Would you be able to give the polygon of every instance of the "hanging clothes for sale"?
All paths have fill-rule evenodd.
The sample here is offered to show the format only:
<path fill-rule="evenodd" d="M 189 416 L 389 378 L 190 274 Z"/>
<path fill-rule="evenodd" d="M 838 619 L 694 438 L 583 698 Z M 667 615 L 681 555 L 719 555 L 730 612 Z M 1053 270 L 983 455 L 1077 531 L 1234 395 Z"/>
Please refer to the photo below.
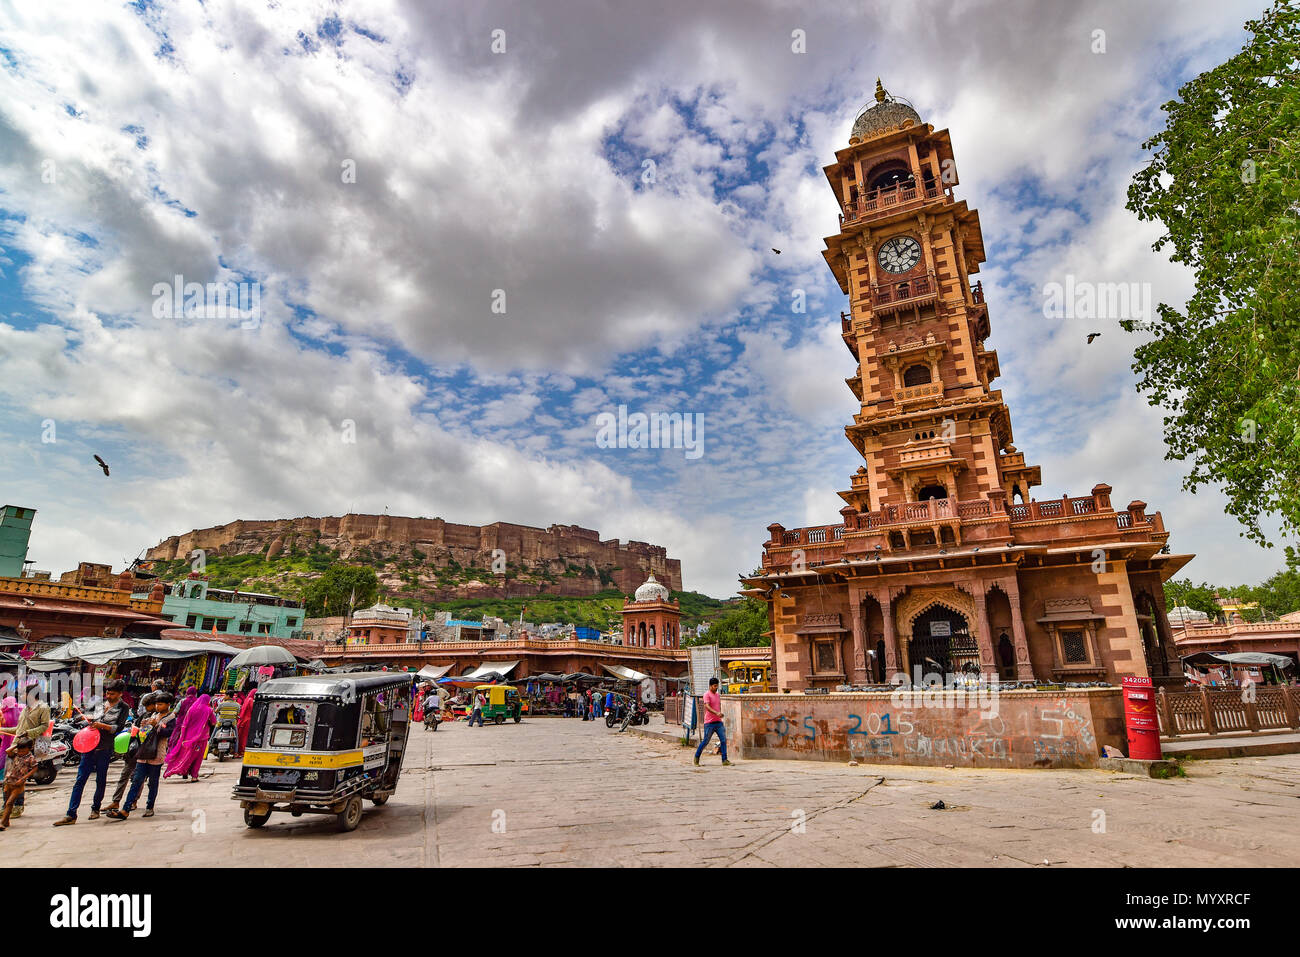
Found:
<path fill-rule="evenodd" d="M 180 690 L 192 686 L 197 688 L 202 685 L 206 664 L 207 656 L 197 656 L 187 661 L 177 686 Z"/>

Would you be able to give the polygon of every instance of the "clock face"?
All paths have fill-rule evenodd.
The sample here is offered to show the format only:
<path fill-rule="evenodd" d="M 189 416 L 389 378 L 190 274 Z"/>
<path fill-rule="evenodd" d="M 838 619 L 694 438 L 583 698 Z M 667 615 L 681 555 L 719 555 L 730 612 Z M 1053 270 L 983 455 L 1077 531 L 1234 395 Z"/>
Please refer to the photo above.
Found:
<path fill-rule="evenodd" d="M 885 270 L 891 273 L 898 274 L 904 273 L 912 269 L 921 259 L 921 248 L 916 239 L 909 237 L 895 237 L 882 244 L 878 252 L 878 263 Z"/>

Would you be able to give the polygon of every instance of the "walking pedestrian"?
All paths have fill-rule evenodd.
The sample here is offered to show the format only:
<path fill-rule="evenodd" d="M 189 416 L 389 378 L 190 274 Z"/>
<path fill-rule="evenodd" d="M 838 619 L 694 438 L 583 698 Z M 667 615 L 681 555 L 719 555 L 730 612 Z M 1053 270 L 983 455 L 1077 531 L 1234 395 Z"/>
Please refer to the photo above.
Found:
<path fill-rule="evenodd" d="M 106 813 L 117 809 L 132 778 L 138 756 L 138 748 L 128 749 L 122 760 L 123 767 L 109 804 L 103 809 Z M 150 705 L 153 699 L 162 691 L 164 684 L 163 679 L 155 679 L 151 686 L 151 690 L 142 696 L 134 717 L 137 724 L 152 712 Z"/>
<path fill-rule="evenodd" d="M 6 695 L 0 703 L 0 726 L 12 726 L 16 728 L 21 712 L 17 698 L 12 695 Z M 0 780 L 4 780 L 7 757 L 7 753 L 14 739 L 14 735 L 0 731 Z"/>
<path fill-rule="evenodd" d="M 147 782 L 148 788 L 145 811 L 142 816 L 146 818 L 154 816 L 154 807 L 168 739 L 175 725 L 175 718 L 169 714 L 174 698 L 166 692 L 159 692 L 149 696 L 149 714 L 139 722 L 145 737 L 138 747 L 136 763 L 124 808 L 120 810 L 114 808 L 105 810 L 106 816 L 114 820 L 126 820 L 129 814 L 134 811 L 141 791 Z"/>
<path fill-rule="evenodd" d="M 715 677 L 709 680 L 709 689 L 703 696 L 703 704 L 705 716 L 703 737 L 694 755 L 694 763 L 697 767 L 700 763 L 700 757 L 712 736 L 716 733 L 720 740 L 722 765 L 730 767 L 731 763 L 727 758 L 727 743 L 721 708 L 720 696 L 718 692 L 719 680 Z"/>
<path fill-rule="evenodd" d="M 33 749 L 33 743 L 28 739 L 15 740 L 6 756 L 6 773 L 3 788 L 3 811 L 0 815 L 0 832 L 7 829 L 16 803 L 23 795 L 27 779 L 34 773 L 38 765 Z"/>
<path fill-rule="evenodd" d="M 474 692 L 473 698 L 472 711 L 470 717 L 469 726 L 474 726 L 476 720 L 479 727 L 483 727 L 483 712 L 484 700 L 483 695 L 479 692 Z"/>
<path fill-rule="evenodd" d="M 25 706 L 14 725 L 0 727 L 0 733 L 7 736 L 12 735 L 12 742 L 27 740 L 31 742 L 38 764 L 48 752 L 49 744 L 50 708 L 42 698 L 39 684 L 36 679 L 30 679 L 25 694 Z M 18 818 L 22 815 L 25 803 L 25 793 L 19 793 L 13 808 L 13 816 Z"/>
<path fill-rule="evenodd" d="M 104 701 L 86 715 L 92 727 L 99 731 L 99 741 L 95 748 L 81 757 L 65 817 L 53 822 L 53 826 L 65 826 L 77 823 L 77 814 L 86 784 L 91 775 L 95 775 L 95 786 L 89 819 L 94 820 L 98 818 L 107 783 L 109 765 L 114 753 L 114 739 L 125 727 L 129 718 L 129 711 L 122 699 L 125 683 L 120 679 L 112 679 L 104 684 Z"/>
<path fill-rule="evenodd" d="M 179 774 L 191 784 L 197 781 L 209 738 L 210 731 L 216 720 L 215 714 L 209 704 L 209 696 L 205 694 L 198 697 L 188 709 L 179 725 L 179 731 L 173 734 L 174 744 L 165 760 L 167 766 L 163 777 Z"/>

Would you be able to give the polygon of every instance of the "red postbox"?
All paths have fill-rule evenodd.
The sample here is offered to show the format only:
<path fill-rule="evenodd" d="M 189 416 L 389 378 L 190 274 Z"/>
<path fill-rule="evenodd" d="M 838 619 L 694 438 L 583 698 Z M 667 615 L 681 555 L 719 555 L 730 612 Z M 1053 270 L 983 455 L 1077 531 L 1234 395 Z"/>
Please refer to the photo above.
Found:
<path fill-rule="evenodd" d="M 1160 744 L 1160 735 L 1154 687 L 1150 677 L 1123 677 L 1122 682 L 1126 727 L 1130 758 L 1142 760 L 1160 760 L 1162 756 Z"/>

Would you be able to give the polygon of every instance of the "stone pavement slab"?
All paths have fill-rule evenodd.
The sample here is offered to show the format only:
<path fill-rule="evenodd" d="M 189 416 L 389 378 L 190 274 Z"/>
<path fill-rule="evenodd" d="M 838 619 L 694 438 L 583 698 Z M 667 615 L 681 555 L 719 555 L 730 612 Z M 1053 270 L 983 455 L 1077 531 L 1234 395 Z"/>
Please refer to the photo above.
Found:
<path fill-rule="evenodd" d="M 877 866 L 881 867 L 1024 866 L 1295 866 L 1300 863 L 1300 831 L 1293 824 L 1300 794 L 1300 755 L 1185 762 L 1186 779 L 1159 780 L 1106 771 L 974 770 L 747 760 L 724 769 L 715 755 L 693 768 L 690 750 L 575 720 L 538 720 L 479 729 L 453 722 L 432 733 L 416 727 L 398 791 L 384 808 L 369 806 L 357 831 L 340 835 L 331 817 L 275 815 L 263 830 L 247 829 L 230 794 L 238 765 L 208 762 L 200 783 L 163 782 L 156 817 L 119 823 L 81 819 L 73 828 L 50 828 L 65 806 L 73 775 L 63 772 L 52 787 L 29 789 L 28 812 L 0 837 L 0 860 L 36 866 L 467 866 Z M 947 810 L 929 809 L 939 799 Z"/>

